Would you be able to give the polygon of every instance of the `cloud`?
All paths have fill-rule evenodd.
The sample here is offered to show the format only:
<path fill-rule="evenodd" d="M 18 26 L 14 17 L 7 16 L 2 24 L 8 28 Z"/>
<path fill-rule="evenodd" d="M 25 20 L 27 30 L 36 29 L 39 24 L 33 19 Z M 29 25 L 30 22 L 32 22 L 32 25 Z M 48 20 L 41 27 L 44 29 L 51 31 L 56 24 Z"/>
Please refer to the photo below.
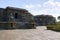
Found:
<path fill-rule="evenodd" d="M 38 7 L 41 7 L 41 5 L 39 4 L 35 5 Z"/>
<path fill-rule="evenodd" d="M 33 5 L 25 5 L 26 8 L 32 8 L 36 6 Z"/>
<path fill-rule="evenodd" d="M 60 2 L 55 2 L 54 0 L 50 0 L 44 3 L 43 4 L 44 9 L 45 7 L 45 11 L 47 11 L 47 12 L 56 16 L 55 14 L 59 15 L 60 11 Z M 47 9 L 49 10 L 46 10 Z"/>
<path fill-rule="evenodd" d="M 51 0 L 48 1 L 43 4 L 44 7 L 51 8 L 60 8 L 60 2 L 56 2 Z"/>
<path fill-rule="evenodd" d="M 53 1 L 50 0 L 46 2 L 42 5 L 45 7 L 52 8 L 56 6 L 56 3 Z"/>
<path fill-rule="evenodd" d="M 29 9 L 32 8 L 41 7 L 41 5 L 39 4 L 34 5 L 30 4 L 31 5 L 25 5 L 25 8 Z"/>
<path fill-rule="evenodd" d="M 43 3 L 43 5 L 37 4 L 37 5 L 28 5 L 27 8 L 37 8 L 37 7 L 40 7 L 41 8 L 42 7 L 43 9 L 40 10 L 39 8 L 38 10 L 33 10 L 33 11 L 31 11 L 31 12 L 33 15 L 39 15 L 39 14 L 47 14 L 47 15 L 52 15 L 56 17 L 59 16 L 59 13 L 60 13 L 60 2 L 57 2 L 53 0 L 48 0 L 48 1 Z M 43 6 L 43 7 L 42 7 Z"/>
<path fill-rule="evenodd" d="M 43 9 L 45 10 L 41 10 L 35 11 L 37 10 L 31 10 L 31 13 L 34 15 L 42 15 L 40 14 L 49 15 L 53 15 L 55 17 L 60 15 L 58 14 L 54 13 L 56 14 L 52 13 L 53 12 L 48 9 Z"/>

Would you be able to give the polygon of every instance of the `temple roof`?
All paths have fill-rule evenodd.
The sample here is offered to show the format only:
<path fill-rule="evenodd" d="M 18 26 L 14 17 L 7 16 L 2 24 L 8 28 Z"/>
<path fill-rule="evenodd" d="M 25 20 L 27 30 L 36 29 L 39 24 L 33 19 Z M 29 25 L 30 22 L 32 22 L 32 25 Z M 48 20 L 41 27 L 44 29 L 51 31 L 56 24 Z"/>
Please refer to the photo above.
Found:
<path fill-rule="evenodd" d="M 22 10 L 27 11 L 27 10 L 22 8 L 10 7 L 6 7 L 6 9 L 10 9 L 17 10 Z"/>

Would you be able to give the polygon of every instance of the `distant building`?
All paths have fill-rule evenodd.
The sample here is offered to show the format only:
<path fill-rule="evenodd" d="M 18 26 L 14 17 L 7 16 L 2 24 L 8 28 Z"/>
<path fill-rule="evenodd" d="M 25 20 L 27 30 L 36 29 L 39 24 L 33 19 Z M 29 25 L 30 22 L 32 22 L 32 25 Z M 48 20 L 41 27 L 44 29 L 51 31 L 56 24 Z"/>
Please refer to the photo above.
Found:
<path fill-rule="evenodd" d="M 36 24 L 37 25 L 42 26 L 50 24 L 52 25 L 56 24 L 56 20 L 55 17 L 54 17 L 50 15 L 36 15 L 35 17 L 34 15 L 34 20 Z"/>
<path fill-rule="evenodd" d="M 18 28 L 24 28 L 22 29 L 28 28 L 33 28 L 34 26 L 33 27 L 31 26 L 33 23 L 33 21 L 30 25 L 30 27 L 29 27 L 28 23 L 30 23 L 28 22 L 32 20 L 32 16 L 34 16 L 25 9 L 18 8 L 12 7 L 7 7 L 5 8 L 0 8 L 0 28 L 7 28 L 8 29 L 15 28 L 13 29 Z M 27 25 L 28 25 L 28 26 L 27 27 Z"/>

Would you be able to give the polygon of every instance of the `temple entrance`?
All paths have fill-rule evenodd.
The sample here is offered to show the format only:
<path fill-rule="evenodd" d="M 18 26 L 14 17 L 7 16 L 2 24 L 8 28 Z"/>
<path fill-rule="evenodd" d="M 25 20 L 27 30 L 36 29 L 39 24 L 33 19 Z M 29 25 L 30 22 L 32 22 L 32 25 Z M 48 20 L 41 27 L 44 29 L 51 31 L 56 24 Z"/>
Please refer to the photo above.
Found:
<path fill-rule="evenodd" d="M 18 16 L 18 13 L 15 13 L 15 17 L 17 20 Z"/>
<path fill-rule="evenodd" d="M 11 28 L 14 29 L 16 28 L 16 23 L 11 23 Z"/>

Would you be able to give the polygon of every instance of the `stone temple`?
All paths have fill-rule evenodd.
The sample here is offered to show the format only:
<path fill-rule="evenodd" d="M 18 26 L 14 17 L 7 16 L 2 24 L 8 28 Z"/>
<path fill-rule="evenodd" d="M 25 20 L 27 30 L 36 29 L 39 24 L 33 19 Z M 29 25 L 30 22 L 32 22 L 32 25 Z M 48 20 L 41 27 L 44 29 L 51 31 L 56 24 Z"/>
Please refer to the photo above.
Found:
<path fill-rule="evenodd" d="M 17 29 L 15 28 L 22 29 L 27 29 L 25 28 L 30 29 L 36 28 L 34 26 L 33 18 L 33 15 L 25 9 L 18 8 L 12 7 L 8 7 L 4 8 L 0 8 L 0 29 L 3 29 L 1 28 L 6 29 Z"/>

